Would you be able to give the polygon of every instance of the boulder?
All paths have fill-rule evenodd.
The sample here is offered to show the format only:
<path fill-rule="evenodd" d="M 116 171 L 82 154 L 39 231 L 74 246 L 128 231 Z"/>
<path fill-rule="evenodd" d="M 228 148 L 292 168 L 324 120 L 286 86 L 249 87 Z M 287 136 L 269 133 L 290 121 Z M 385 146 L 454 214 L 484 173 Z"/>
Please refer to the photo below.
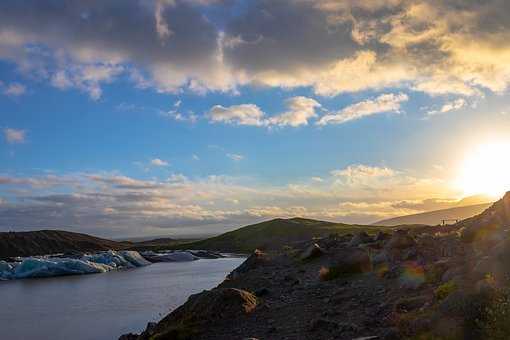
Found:
<path fill-rule="evenodd" d="M 238 267 L 230 273 L 227 277 L 230 281 L 238 278 L 245 273 L 255 269 L 267 263 L 268 259 L 267 255 L 261 251 L 257 249 Z"/>
<path fill-rule="evenodd" d="M 177 309 L 170 315 L 176 321 L 196 321 L 200 322 L 206 320 L 226 319 L 236 317 L 242 314 L 248 314 L 255 310 L 257 306 L 257 300 L 256 296 L 244 290 L 232 288 L 218 288 L 196 294 L 190 296 L 186 303 Z"/>
<path fill-rule="evenodd" d="M 388 233 L 384 233 L 386 232 L 379 231 L 375 237 L 374 240 L 377 241 L 383 241 L 388 239 L 392 236 Z"/>
<path fill-rule="evenodd" d="M 314 243 L 306 248 L 302 253 L 300 256 L 301 261 L 302 260 L 308 260 L 316 258 L 322 256 L 325 252 L 318 244 Z"/>
<path fill-rule="evenodd" d="M 348 245 L 348 246 L 353 247 L 355 247 L 359 245 L 371 242 L 373 242 L 373 240 L 366 232 L 362 231 L 362 232 L 357 233 L 353 236 Z"/>
<path fill-rule="evenodd" d="M 372 260 L 373 265 L 377 265 L 385 263 L 390 261 L 390 258 L 386 250 L 383 250 L 373 255 L 371 260 Z"/>
<path fill-rule="evenodd" d="M 396 230 L 392 235 L 390 240 L 387 242 L 386 247 L 390 249 L 402 249 L 414 246 L 416 245 L 414 238 L 409 235 L 407 230 Z"/>
<path fill-rule="evenodd" d="M 345 249 L 335 254 L 334 258 L 330 262 L 328 266 L 321 269 L 320 276 L 322 280 L 328 280 L 347 275 L 364 273 L 372 270 L 372 264 L 367 251 L 359 248 L 351 248 L 349 249 Z"/>

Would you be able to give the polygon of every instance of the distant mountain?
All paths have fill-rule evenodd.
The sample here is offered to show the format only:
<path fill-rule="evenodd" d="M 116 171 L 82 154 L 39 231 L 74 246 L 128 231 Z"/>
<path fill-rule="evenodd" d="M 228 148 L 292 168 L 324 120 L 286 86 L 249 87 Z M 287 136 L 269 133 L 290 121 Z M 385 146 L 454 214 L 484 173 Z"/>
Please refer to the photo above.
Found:
<path fill-rule="evenodd" d="M 314 238 L 326 236 L 332 233 L 352 233 L 363 230 L 370 233 L 374 233 L 380 230 L 391 230 L 392 228 L 373 226 L 343 224 L 309 219 L 299 218 L 283 219 L 279 218 L 243 227 L 233 231 L 222 234 L 218 236 L 195 242 L 178 245 L 177 248 L 186 249 L 195 249 L 214 250 L 232 252 L 251 252 L 255 249 L 266 249 L 277 248 L 297 242 Z"/>
<path fill-rule="evenodd" d="M 38 231 L 18 232 L 0 232 L 0 258 L 20 256 L 28 256 L 49 254 L 71 252 L 78 252 L 99 251 L 112 249 L 114 250 L 125 249 L 133 245 L 129 242 L 118 242 L 79 233 L 56 230 L 42 230 Z"/>
<path fill-rule="evenodd" d="M 461 227 L 469 228 L 473 227 L 478 228 L 483 228 L 487 230 L 510 226 L 510 192 L 507 192 L 504 197 L 497 201 L 481 213 L 475 216 L 466 219 L 458 223 L 456 226 L 460 228 Z"/>
<path fill-rule="evenodd" d="M 373 225 L 382 226 L 396 226 L 406 224 L 412 224 L 435 225 L 440 224 L 444 220 L 450 219 L 451 220 L 456 219 L 461 220 L 472 217 L 479 214 L 492 205 L 492 203 L 485 203 L 479 204 L 444 209 L 421 213 L 409 215 L 388 219 L 383 220 L 373 223 Z"/>

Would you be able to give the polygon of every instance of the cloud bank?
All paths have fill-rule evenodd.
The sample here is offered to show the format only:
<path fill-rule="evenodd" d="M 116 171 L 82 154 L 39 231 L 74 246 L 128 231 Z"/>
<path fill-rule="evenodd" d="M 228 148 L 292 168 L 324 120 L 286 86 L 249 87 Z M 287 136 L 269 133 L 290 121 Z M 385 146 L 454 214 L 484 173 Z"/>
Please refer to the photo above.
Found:
<path fill-rule="evenodd" d="M 500 93 L 506 90 L 510 81 L 510 45 L 509 3 L 503 0 L 473 1 L 445 0 L 361 0 L 319 0 L 253 1 L 201 1 L 180 0 L 168 1 L 92 1 L 48 2 L 7 0 L 0 3 L 0 58 L 16 63 L 19 71 L 63 89 L 76 88 L 87 93 L 96 101 L 102 97 L 103 85 L 121 78 L 130 79 L 136 87 L 174 93 L 185 90 L 203 93 L 208 91 L 235 92 L 244 85 L 259 85 L 284 88 L 309 87 L 319 96 L 334 96 L 341 93 L 383 89 L 405 85 L 431 95 L 458 94 L 465 96 L 480 95 L 484 90 Z M 13 95 L 22 94 L 19 87 L 8 91 Z M 286 125 L 297 120 L 292 117 L 282 121 Z M 222 13 L 221 20 L 212 13 Z M 299 119 L 302 125 L 307 117 Z"/>

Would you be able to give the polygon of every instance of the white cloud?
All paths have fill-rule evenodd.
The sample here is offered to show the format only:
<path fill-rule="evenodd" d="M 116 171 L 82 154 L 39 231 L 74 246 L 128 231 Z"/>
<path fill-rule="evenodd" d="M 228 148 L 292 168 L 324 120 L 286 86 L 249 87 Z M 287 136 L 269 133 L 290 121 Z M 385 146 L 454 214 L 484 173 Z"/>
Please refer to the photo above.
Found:
<path fill-rule="evenodd" d="M 349 182 L 353 183 L 358 182 L 362 182 L 368 178 L 373 178 L 390 177 L 394 176 L 398 174 L 398 172 L 390 168 L 386 167 L 369 166 L 361 164 L 351 165 L 343 169 L 339 170 L 335 170 L 331 171 L 331 175 L 338 177 L 343 177 L 347 178 Z"/>
<path fill-rule="evenodd" d="M 154 166 L 163 167 L 169 166 L 169 163 L 166 161 L 162 160 L 158 158 L 156 158 L 151 160 L 151 164 Z"/>
<path fill-rule="evenodd" d="M 302 96 L 297 96 L 286 99 L 285 104 L 288 111 L 269 117 L 255 104 L 247 104 L 235 105 L 228 107 L 224 107 L 220 105 L 214 106 L 207 114 L 211 122 L 220 122 L 230 124 L 239 125 L 262 126 L 266 127 L 275 126 L 287 126 L 296 127 L 302 125 L 307 125 L 309 120 L 317 116 L 315 110 L 322 106 L 316 100 Z"/>
<path fill-rule="evenodd" d="M 431 116 L 439 114 L 447 113 L 451 111 L 455 111 L 460 109 L 466 106 L 467 104 L 466 100 L 462 98 L 459 98 L 455 100 L 444 104 L 439 110 L 432 110 L 427 112 L 427 116 Z"/>
<path fill-rule="evenodd" d="M 235 105 L 228 107 L 217 105 L 211 108 L 207 115 L 212 122 L 219 122 L 238 125 L 244 125 L 261 126 L 265 125 L 264 116 L 264 112 L 257 106 L 253 104 L 243 104 L 239 105 Z"/>
<path fill-rule="evenodd" d="M 315 110 L 317 108 L 322 106 L 316 100 L 309 98 L 301 96 L 296 96 L 298 97 L 293 97 L 286 100 L 287 111 L 278 115 L 271 117 L 267 120 L 268 125 L 286 126 L 290 126 L 295 127 L 302 125 L 308 125 L 308 120 L 317 116 Z"/>
<path fill-rule="evenodd" d="M 9 128 L 5 128 L 4 131 L 4 136 L 6 140 L 9 144 L 15 144 L 24 143 L 26 140 L 26 132 L 25 130 Z"/>
<path fill-rule="evenodd" d="M 23 85 L 19 83 L 12 83 L 5 87 L 4 91 L 3 91 L 5 95 L 10 96 L 17 97 L 15 96 L 20 96 L 26 93 L 26 87 Z"/>
<path fill-rule="evenodd" d="M 407 101 L 409 98 L 405 93 L 394 94 L 383 94 L 374 99 L 368 99 L 348 106 L 337 113 L 329 113 L 320 118 L 320 119 L 317 123 L 318 125 L 337 124 L 342 124 L 351 121 L 360 119 L 372 115 L 390 112 L 399 112 L 402 103 Z"/>
<path fill-rule="evenodd" d="M 228 153 L 227 156 L 229 158 L 233 160 L 234 161 L 240 161 L 244 159 L 245 157 L 243 155 L 239 154 Z"/>
<path fill-rule="evenodd" d="M 200 159 L 198 155 L 194 154 L 192 154 L 192 160 L 197 161 L 201 160 Z"/>

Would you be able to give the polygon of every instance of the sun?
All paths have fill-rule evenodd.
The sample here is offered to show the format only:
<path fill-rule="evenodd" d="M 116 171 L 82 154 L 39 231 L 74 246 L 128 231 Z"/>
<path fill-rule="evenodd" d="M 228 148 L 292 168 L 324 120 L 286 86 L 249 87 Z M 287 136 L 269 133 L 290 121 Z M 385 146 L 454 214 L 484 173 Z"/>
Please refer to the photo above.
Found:
<path fill-rule="evenodd" d="M 467 156 L 463 164 L 459 178 L 459 187 L 463 190 L 465 195 L 485 194 L 496 198 L 501 196 L 508 190 L 510 190 L 510 141 L 497 141 L 483 144 L 482 144 L 470 151 Z"/>

